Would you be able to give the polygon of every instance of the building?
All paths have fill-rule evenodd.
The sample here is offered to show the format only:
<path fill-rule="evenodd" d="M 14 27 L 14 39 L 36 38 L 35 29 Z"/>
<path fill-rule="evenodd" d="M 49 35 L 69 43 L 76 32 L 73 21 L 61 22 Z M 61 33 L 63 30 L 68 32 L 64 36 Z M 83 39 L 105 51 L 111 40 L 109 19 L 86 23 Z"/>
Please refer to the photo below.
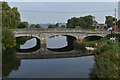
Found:
<path fill-rule="evenodd" d="M 117 24 L 114 23 L 112 27 L 112 31 L 120 31 L 120 20 L 115 23 Z"/>
<path fill-rule="evenodd" d="M 108 24 L 101 23 L 97 24 L 99 23 L 93 23 L 92 26 L 94 26 L 96 28 L 101 28 L 101 29 L 106 27 L 107 25 Z"/>
<path fill-rule="evenodd" d="M 118 20 L 120 20 L 120 0 L 118 3 Z"/>
<path fill-rule="evenodd" d="M 103 23 L 99 24 L 98 23 L 97 28 L 104 28 L 108 25 L 106 24 L 101 24 Z"/>

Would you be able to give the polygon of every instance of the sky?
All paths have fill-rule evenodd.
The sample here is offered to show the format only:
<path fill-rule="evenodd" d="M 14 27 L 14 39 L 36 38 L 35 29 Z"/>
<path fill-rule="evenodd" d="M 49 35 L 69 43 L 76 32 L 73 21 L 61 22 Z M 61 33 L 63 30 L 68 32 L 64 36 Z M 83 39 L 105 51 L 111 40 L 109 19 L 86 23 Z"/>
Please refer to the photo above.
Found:
<path fill-rule="evenodd" d="M 40 23 L 44 24 L 45 23 L 66 23 L 68 19 L 72 18 L 73 17 L 78 17 L 90 15 L 95 16 L 96 21 L 100 23 L 104 23 L 105 21 L 105 16 L 114 16 L 115 12 L 114 10 L 115 8 L 118 9 L 118 2 L 8 2 L 11 7 L 17 7 L 21 15 L 22 22 L 23 21 L 27 21 L 32 24 L 33 23 L 35 24 Z"/>
<path fill-rule="evenodd" d="M 9 2 L 7 1 L 12 2 L 116 2 L 120 1 L 120 0 L 0 0 L 1 1 L 6 1 Z"/>

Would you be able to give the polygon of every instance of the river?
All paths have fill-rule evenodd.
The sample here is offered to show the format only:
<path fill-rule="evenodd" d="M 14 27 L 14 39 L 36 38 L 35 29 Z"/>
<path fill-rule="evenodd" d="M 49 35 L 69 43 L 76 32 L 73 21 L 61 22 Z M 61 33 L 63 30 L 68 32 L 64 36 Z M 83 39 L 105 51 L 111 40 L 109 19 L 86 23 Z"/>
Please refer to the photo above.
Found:
<path fill-rule="evenodd" d="M 43 59 L 39 58 L 20 58 L 16 57 L 17 51 L 15 50 L 8 50 L 4 52 L 3 57 L 3 77 L 6 78 L 89 78 L 89 75 L 93 67 L 95 62 L 94 60 L 94 56 L 88 56 L 66 57 L 58 57 L 50 58 L 48 57 Z M 64 52 L 66 53 L 71 51 L 75 49 L 76 50 L 72 44 L 74 44 L 74 42 L 75 38 L 71 38 L 68 36 L 54 36 L 50 38 L 46 41 L 46 49 L 52 52 L 56 52 L 60 54 L 60 53 Z M 35 38 L 31 38 L 33 39 L 28 40 L 22 45 L 20 45 L 20 49 L 25 49 L 30 48 L 36 45 L 37 39 Z M 28 52 L 23 52 L 26 53 Z M 41 45 L 40 43 L 39 45 Z M 21 53 L 23 53 L 22 51 Z M 32 52 L 31 54 L 33 54 Z"/>

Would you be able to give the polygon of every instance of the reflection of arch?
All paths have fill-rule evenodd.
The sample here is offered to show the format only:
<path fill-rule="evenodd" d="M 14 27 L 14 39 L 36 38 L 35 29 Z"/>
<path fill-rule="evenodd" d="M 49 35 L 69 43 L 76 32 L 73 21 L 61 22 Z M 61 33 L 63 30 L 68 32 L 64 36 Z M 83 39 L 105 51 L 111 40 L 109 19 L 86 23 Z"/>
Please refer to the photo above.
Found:
<path fill-rule="evenodd" d="M 98 39 L 104 38 L 102 36 L 92 35 L 90 36 L 88 36 L 84 38 L 84 40 L 89 41 L 100 40 Z"/>

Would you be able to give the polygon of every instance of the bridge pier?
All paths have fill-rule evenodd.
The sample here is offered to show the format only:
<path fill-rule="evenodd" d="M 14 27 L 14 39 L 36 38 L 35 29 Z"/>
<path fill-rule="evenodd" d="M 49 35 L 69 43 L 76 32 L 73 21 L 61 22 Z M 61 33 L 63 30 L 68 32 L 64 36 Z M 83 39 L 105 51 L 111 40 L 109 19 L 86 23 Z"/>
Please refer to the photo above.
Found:
<path fill-rule="evenodd" d="M 46 39 L 45 38 L 41 38 L 40 41 L 41 41 L 41 45 L 44 44 L 46 44 Z"/>

